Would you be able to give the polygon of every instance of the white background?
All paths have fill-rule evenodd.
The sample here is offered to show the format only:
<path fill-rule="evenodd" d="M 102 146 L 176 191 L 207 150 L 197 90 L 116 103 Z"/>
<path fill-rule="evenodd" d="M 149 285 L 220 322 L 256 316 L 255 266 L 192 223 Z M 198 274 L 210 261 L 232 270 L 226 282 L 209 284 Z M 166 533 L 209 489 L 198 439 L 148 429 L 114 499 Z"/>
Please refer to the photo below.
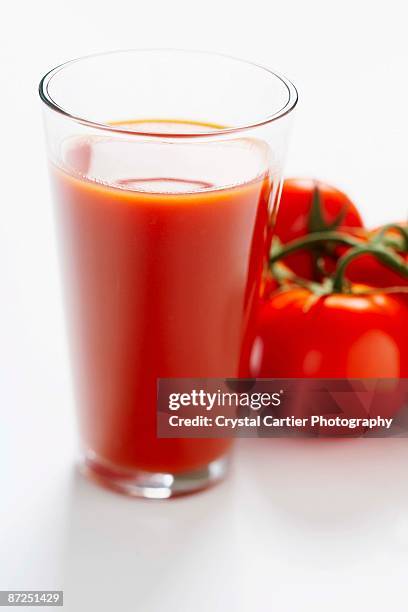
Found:
<path fill-rule="evenodd" d="M 292 139 L 287 174 L 314 175 L 344 187 L 359 205 L 370 224 L 407 216 L 408 200 L 406 189 L 408 120 L 407 51 L 407 21 L 403 1 L 268 1 L 234 2 L 154 1 L 150 0 L 4 2 L 1 9 L 0 178 L 0 589 L 64 589 L 67 611 L 216 612 L 405 611 L 408 550 L 408 441 L 378 440 L 329 443 L 242 442 L 238 447 L 230 480 L 204 494 L 167 503 L 129 500 L 98 488 L 74 474 L 75 436 L 61 306 L 37 87 L 41 75 L 51 67 L 73 57 L 99 51 L 131 47 L 177 47 L 219 51 L 267 64 L 291 78 L 299 88 L 300 101 Z"/>

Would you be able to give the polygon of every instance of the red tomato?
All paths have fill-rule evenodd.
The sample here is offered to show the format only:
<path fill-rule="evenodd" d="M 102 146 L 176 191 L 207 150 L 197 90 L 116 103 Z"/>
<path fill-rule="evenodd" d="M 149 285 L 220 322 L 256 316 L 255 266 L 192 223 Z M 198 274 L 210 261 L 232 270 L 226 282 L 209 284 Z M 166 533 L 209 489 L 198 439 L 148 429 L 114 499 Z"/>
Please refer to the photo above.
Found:
<path fill-rule="evenodd" d="M 359 283 L 379 288 L 389 287 L 408 286 L 408 279 L 400 275 L 389 267 L 382 264 L 373 256 L 369 255 L 362 255 L 351 262 L 346 271 L 346 277 L 354 283 Z M 397 237 L 399 233 L 395 230 L 390 230 L 387 234 L 388 237 Z M 367 234 L 367 239 L 377 232 L 381 227 Z M 400 253 L 407 263 L 408 261 L 408 253 Z M 407 223 L 398 224 L 407 227 Z"/>
<path fill-rule="evenodd" d="M 329 228 L 338 220 L 335 227 L 339 229 L 350 227 L 362 227 L 363 223 L 360 215 L 355 206 L 345 194 L 337 189 L 323 182 L 310 179 L 298 179 L 292 178 L 284 181 L 280 205 L 275 228 L 275 234 L 284 244 L 314 231 L 321 231 Z M 304 278 L 313 278 L 313 260 L 311 254 L 305 250 L 286 257 L 284 262 L 298 275 Z M 311 219 L 311 215 L 314 192 L 316 186 L 319 190 L 321 205 L 322 224 Z M 344 211 L 340 219 L 341 211 Z"/>
<path fill-rule="evenodd" d="M 400 275 L 388 267 L 382 264 L 374 257 L 370 255 L 364 255 L 351 262 L 346 272 L 346 277 L 350 280 L 357 283 L 363 283 L 366 285 L 377 288 L 392 287 L 403 287 L 408 286 L 408 279 Z M 404 255 L 405 260 L 408 264 L 408 256 Z"/>
<path fill-rule="evenodd" d="M 318 297 L 305 288 L 291 288 L 277 293 L 260 305 L 257 333 L 250 356 L 250 376 L 260 378 L 408 378 L 408 305 L 400 295 L 380 293 L 368 295 L 334 294 Z M 401 405 L 394 400 L 381 407 L 381 416 L 392 416 Z M 355 408 L 350 405 L 348 417 L 356 417 Z"/>
<path fill-rule="evenodd" d="M 257 335 L 262 344 L 262 357 L 250 373 L 253 377 L 379 378 L 408 377 L 408 310 L 405 300 L 398 295 L 378 293 L 369 295 L 335 294 L 316 296 L 305 288 L 298 287 L 275 293 L 260 309 Z"/>

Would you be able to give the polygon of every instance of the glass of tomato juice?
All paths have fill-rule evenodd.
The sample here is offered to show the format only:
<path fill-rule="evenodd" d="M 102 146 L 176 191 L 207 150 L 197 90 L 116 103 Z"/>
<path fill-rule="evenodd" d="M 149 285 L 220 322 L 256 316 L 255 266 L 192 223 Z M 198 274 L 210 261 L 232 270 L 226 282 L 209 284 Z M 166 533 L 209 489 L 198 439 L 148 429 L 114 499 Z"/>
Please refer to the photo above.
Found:
<path fill-rule="evenodd" d="M 254 317 L 280 192 L 282 168 L 292 110 L 297 102 L 297 91 L 287 79 L 255 64 L 216 54 L 170 50 L 131 50 L 94 55 L 66 63 L 51 70 L 39 83 L 61 253 L 82 449 L 81 470 L 106 485 L 130 495 L 160 499 L 204 488 L 225 475 L 230 441 L 226 439 L 159 439 L 156 435 L 156 399 L 158 378 L 246 377 L 241 352 L 254 332 Z"/>

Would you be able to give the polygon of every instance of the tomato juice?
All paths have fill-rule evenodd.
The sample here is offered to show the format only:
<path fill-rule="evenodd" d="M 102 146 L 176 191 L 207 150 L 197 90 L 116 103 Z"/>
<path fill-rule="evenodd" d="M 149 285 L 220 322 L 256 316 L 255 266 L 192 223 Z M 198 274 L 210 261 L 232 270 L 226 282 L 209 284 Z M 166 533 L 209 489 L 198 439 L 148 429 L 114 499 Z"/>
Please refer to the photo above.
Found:
<path fill-rule="evenodd" d="M 165 144 L 142 138 L 139 143 L 129 140 L 113 140 L 108 137 L 73 138 L 66 144 L 62 163 L 51 170 L 62 250 L 72 342 L 72 354 L 79 409 L 80 430 L 84 451 L 107 469 L 178 473 L 198 469 L 223 455 L 231 443 L 226 439 L 157 439 L 156 434 L 156 407 L 157 379 L 161 377 L 236 377 L 247 372 L 240 371 L 241 347 L 252 332 L 254 308 L 269 240 L 268 224 L 271 214 L 271 190 L 274 183 L 270 171 L 270 149 L 264 142 L 246 138 L 218 143 L 172 145 L 171 157 Z"/>

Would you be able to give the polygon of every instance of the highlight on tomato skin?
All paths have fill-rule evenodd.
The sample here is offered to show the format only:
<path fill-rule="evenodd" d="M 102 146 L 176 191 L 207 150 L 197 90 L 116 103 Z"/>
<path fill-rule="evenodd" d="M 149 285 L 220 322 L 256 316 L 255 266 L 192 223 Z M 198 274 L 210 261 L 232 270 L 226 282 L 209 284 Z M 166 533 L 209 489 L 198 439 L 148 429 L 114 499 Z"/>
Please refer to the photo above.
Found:
<path fill-rule="evenodd" d="M 363 221 L 361 215 L 354 204 L 347 195 L 338 189 L 322 181 L 306 178 L 289 178 L 284 181 L 279 209 L 274 232 L 281 242 L 286 243 L 310 233 L 330 229 L 363 228 Z M 289 255 L 284 262 L 298 275 L 304 278 L 313 278 L 313 257 L 308 251 Z M 313 197 L 316 189 L 318 189 L 321 203 L 321 216 L 312 216 Z"/>

